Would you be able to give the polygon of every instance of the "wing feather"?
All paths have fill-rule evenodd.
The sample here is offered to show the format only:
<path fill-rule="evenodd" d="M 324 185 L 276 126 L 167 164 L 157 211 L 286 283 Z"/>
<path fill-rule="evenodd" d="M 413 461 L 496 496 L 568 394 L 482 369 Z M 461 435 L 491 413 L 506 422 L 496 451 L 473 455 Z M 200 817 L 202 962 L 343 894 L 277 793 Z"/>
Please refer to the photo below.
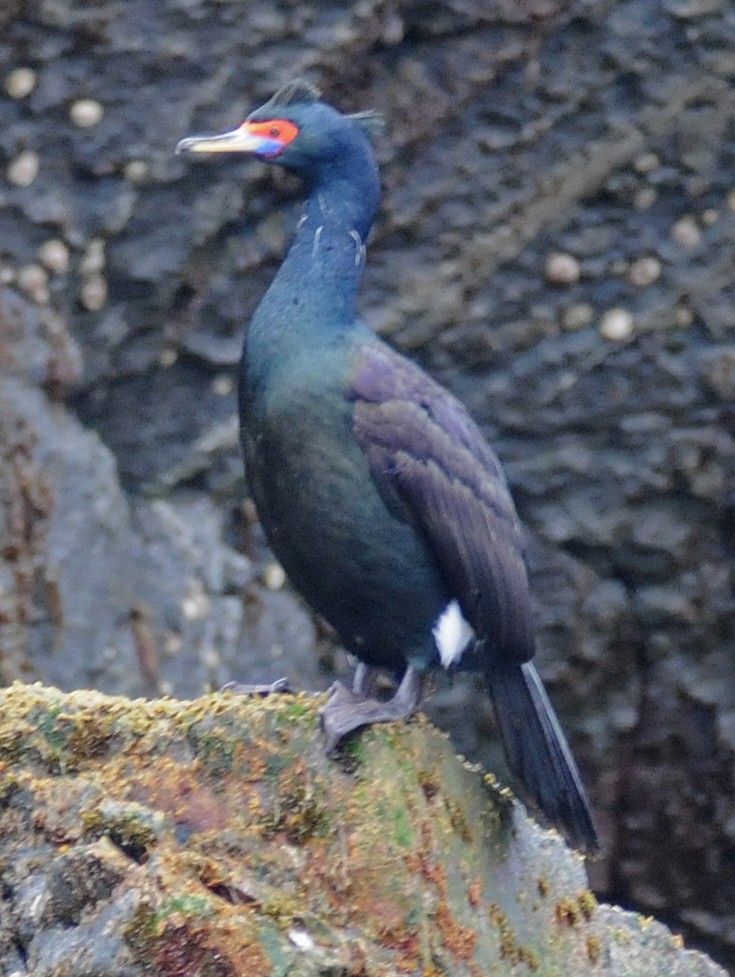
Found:
<path fill-rule="evenodd" d="M 530 598 L 520 524 L 499 462 L 461 403 L 410 362 L 380 343 L 361 348 L 352 378 L 355 436 L 367 457 L 372 474 L 388 504 L 421 531 L 439 566 L 451 595 L 457 599 L 464 615 L 490 653 L 508 661 L 527 661 L 534 652 Z"/>

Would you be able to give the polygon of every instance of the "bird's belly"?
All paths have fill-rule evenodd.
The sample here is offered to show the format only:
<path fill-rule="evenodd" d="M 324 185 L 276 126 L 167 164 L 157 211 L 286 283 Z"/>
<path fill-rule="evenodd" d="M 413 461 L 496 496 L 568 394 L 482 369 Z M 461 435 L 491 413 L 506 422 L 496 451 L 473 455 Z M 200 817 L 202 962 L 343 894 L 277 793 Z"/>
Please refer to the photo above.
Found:
<path fill-rule="evenodd" d="M 416 664 L 427 666 L 437 657 L 431 629 L 450 599 L 429 551 L 415 529 L 388 510 L 373 481 L 365 457 L 353 437 L 348 416 L 322 414 L 313 410 L 277 424 L 253 424 L 243 434 L 248 479 L 268 541 L 295 588 L 337 631 L 346 648 L 369 664 L 401 669 L 409 658 Z"/>

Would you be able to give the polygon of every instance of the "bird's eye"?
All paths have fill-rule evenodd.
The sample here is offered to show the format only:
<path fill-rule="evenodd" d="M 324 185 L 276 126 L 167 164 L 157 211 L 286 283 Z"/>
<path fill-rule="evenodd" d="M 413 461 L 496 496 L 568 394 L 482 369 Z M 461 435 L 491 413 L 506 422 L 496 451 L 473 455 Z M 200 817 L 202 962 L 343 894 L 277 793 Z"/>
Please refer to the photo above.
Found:
<path fill-rule="evenodd" d="M 277 155 L 290 144 L 299 133 L 299 127 L 288 120 L 277 118 L 260 121 L 256 120 L 249 120 L 244 124 L 249 134 L 270 141 L 271 145 L 265 147 L 263 151 L 266 155 Z"/>

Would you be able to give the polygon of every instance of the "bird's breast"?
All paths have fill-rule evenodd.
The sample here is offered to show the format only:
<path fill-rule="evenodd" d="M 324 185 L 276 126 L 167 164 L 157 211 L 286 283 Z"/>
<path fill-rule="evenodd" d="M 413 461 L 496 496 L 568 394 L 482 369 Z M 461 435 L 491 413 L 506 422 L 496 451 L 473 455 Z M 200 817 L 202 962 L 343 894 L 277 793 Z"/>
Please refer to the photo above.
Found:
<path fill-rule="evenodd" d="M 268 541 L 296 589 L 336 628 L 346 646 L 365 660 L 378 664 L 401 665 L 403 655 L 421 646 L 420 653 L 430 657 L 433 646 L 431 629 L 449 599 L 431 555 L 413 528 L 388 508 L 380 494 L 353 431 L 353 408 L 345 393 L 345 364 L 341 357 L 327 357 L 318 365 L 283 371 L 267 385 L 244 385 L 242 393 L 242 438 L 248 482 Z"/>

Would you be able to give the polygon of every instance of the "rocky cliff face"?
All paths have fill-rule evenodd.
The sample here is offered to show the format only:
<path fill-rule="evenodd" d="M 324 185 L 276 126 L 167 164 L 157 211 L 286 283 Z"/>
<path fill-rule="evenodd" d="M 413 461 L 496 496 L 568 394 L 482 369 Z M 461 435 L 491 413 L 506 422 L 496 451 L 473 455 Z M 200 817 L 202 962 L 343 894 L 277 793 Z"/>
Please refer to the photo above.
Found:
<path fill-rule="evenodd" d="M 233 125 L 286 78 L 305 73 L 344 109 L 379 108 L 389 119 L 390 137 L 380 145 L 386 197 L 371 247 L 363 308 L 368 320 L 455 390 L 483 425 L 504 460 L 525 525 L 539 618 L 540 664 L 587 776 L 607 845 L 592 877 L 601 895 L 661 915 L 725 960 L 734 962 L 735 714 L 733 559 L 735 548 L 734 126 L 735 13 L 718 0 L 486 3 L 241 4 L 17 0 L 0 10 L 0 457 L 0 670 L 4 679 L 36 676 L 67 689 L 89 685 L 109 692 L 193 695 L 208 685 L 288 674 L 307 688 L 323 686 L 339 662 L 324 631 L 292 596 L 264 548 L 240 474 L 233 388 L 241 331 L 278 263 L 297 214 L 298 186 L 254 163 L 192 167 L 171 154 L 181 135 Z M 483 695 L 471 683 L 438 690 L 433 710 L 465 751 L 495 769 L 490 716 Z"/>

